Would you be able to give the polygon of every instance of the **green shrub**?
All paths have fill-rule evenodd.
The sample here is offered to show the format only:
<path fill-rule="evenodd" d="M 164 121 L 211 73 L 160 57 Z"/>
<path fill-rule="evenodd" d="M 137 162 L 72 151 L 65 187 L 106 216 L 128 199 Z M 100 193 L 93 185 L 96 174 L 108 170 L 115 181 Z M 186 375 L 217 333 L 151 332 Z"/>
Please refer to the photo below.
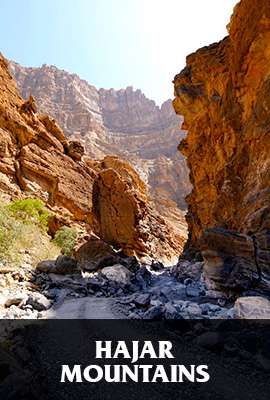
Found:
<path fill-rule="evenodd" d="M 75 245 L 77 237 L 77 232 L 75 229 L 65 226 L 64 226 L 57 231 L 53 240 L 53 242 L 59 246 L 63 255 L 71 256 L 73 252 Z"/>
<path fill-rule="evenodd" d="M 12 202 L 6 206 L 8 210 L 15 219 L 22 221 L 27 224 L 35 224 L 39 226 L 43 230 L 47 231 L 47 227 L 48 223 L 49 213 L 44 204 L 42 200 L 30 198 L 29 199 L 17 200 Z"/>
<path fill-rule="evenodd" d="M 5 207 L 1 205 L 0 208 L 0 261 L 4 261 L 6 257 L 8 257 L 11 252 L 15 242 L 20 236 L 21 232 L 21 225 L 11 214 Z"/>

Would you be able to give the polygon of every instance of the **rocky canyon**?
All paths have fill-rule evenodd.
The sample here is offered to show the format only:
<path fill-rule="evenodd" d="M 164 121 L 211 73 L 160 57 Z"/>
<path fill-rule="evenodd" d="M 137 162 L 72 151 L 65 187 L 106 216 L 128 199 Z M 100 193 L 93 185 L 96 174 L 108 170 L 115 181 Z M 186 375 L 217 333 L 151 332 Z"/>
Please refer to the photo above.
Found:
<path fill-rule="evenodd" d="M 27 99 L 31 93 L 36 99 L 39 110 L 53 117 L 60 125 L 67 137 L 81 141 L 85 148 L 86 154 L 95 159 L 100 159 L 107 155 L 116 155 L 127 160 L 133 165 L 150 189 L 152 196 L 159 200 L 161 204 L 167 201 L 167 206 L 172 207 L 174 201 L 180 209 L 186 209 L 185 197 L 190 190 L 188 171 L 184 157 L 176 150 L 180 139 L 186 135 L 181 129 L 182 118 L 176 116 L 171 104 L 171 100 L 164 102 L 161 107 L 157 106 L 154 101 L 150 100 L 139 90 L 135 90 L 131 87 L 119 90 L 109 89 L 98 89 L 81 79 L 75 74 L 71 74 L 52 66 L 44 65 L 39 68 L 27 68 L 11 61 L 10 70 L 16 80 L 22 97 Z"/>
<path fill-rule="evenodd" d="M 50 237 L 55 237 L 62 227 L 74 227 L 81 231 L 70 253 L 44 259 L 29 268 L 27 279 L 5 266 L 5 285 L 13 281 L 16 292 L 5 288 L 4 305 L 4 318 L 31 316 L 37 318 L 64 318 L 71 313 L 74 318 L 108 318 L 115 306 L 121 317 L 135 319 L 185 319 L 270 318 L 270 121 L 269 117 L 270 57 L 270 4 L 268 0 L 241 0 L 235 9 L 228 27 L 228 36 L 219 42 L 203 48 L 188 56 L 186 67 L 174 77 L 174 107 L 168 99 L 160 108 L 139 90 L 130 87 L 120 90 L 96 88 L 76 75 L 47 65 L 37 68 L 24 67 L 0 57 L 0 186 L 1 200 L 6 203 L 31 197 L 42 199 L 50 213 L 48 224 Z M 25 281 L 27 289 L 23 298 L 18 294 Z M 187 203 L 188 240 L 184 218 Z"/>

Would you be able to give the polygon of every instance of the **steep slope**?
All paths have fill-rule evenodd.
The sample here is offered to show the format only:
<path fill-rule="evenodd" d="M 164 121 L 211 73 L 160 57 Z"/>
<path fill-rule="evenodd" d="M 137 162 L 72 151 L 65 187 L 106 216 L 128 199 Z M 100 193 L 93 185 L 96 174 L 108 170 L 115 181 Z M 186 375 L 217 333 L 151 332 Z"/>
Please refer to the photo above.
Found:
<path fill-rule="evenodd" d="M 184 199 L 190 188 L 185 160 L 179 154 L 176 149 L 179 141 L 185 134 L 180 128 L 182 119 L 176 116 L 169 100 L 159 108 L 154 102 L 146 98 L 140 90 L 135 90 L 131 87 L 117 91 L 113 89 L 108 90 L 102 89 L 98 90 L 74 74 L 70 74 L 53 66 L 44 65 L 40 68 L 25 68 L 13 62 L 10 65 L 10 70 L 15 78 L 23 98 L 27 98 L 31 94 L 35 97 L 40 110 L 54 117 L 63 129 L 66 135 L 82 142 L 89 156 L 96 159 L 100 159 L 107 155 L 117 155 L 131 162 L 144 180 L 148 184 L 153 195 L 164 200 L 169 199 L 175 201 L 181 209 L 187 208 Z M 157 178 L 161 175 L 161 179 Z"/>
<path fill-rule="evenodd" d="M 190 234 L 189 251 L 201 249 L 205 260 L 205 274 L 220 285 L 239 288 L 248 288 L 262 278 L 270 275 L 270 121 L 269 117 L 270 57 L 270 4 L 268 0 L 242 0 L 236 7 L 228 28 L 229 34 L 223 41 L 201 49 L 187 57 L 187 67 L 174 78 L 175 95 L 174 106 L 176 113 L 184 115 L 185 123 L 184 127 L 188 130 L 188 136 L 180 143 L 180 150 L 187 158 L 193 189 L 187 200 L 188 204 L 188 222 Z"/>

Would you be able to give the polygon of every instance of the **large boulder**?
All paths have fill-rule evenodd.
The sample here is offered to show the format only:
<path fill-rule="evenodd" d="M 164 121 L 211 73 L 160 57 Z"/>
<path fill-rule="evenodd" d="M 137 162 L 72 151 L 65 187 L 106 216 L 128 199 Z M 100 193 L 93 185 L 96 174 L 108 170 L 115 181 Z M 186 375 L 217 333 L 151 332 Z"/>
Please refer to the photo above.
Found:
<path fill-rule="evenodd" d="M 270 301 L 262 297 L 250 296 L 248 297 L 242 297 L 238 298 L 234 306 L 235 317 L 241 319 L 270 319 Z"/>
<path fill-rule="evenodd" d="M 95 271 L 101 268 L 107 264 L 103 265 L 101 261 L 103 260 L 109 262 L 116 257 L 116 254 L 112 247 L 107 243 L 100 239 L 95 236 L 91 236 L 89 237 L 85 237 L 83 241 L 79 243 L 75 252 L 74 256 L 78 263 L 80 269 L 88 271 Z"/>
<path fill-rule="evenodd" d="M 141 258 L 146 257 L 154 259 L 159 259 L 167 264 L 177 259 L 183 247 L 184 238 L 173 230 L 172 226 L 161 217 L 149 199 L 146 186 L 137 173 L 127 162 L 121 160 L 116 157 L 106 157 L 102 164 L 102 168 L 98 175 L 94 183 L 93 192 L 93 213 L 97 222 L 96 227 L 96 234 L 105 241 L 122 250 L 126 255 L 131 256 L 135 255 Z"/>
<path fill-rule="evenodd" d="M 204 261 L 204 275 L 217 289 L 244 290 L 249 289 L 260 280 L 260 271 L 257 266 L 255 249 L 253 240 L 249 236 L 220 228 L 214 228 L 212 229 L 207 229 L 202 236 L 200 242 L 200 246 Z"/>
<path fill-rule="evenodd" d="M 106 267 L 101 270 L 101 274 L 109 280 L 125 286 L 129 284 L 132 276 L 132 273 L 125 267 L 123 265 L 117 264 L 117 265 Z"/>

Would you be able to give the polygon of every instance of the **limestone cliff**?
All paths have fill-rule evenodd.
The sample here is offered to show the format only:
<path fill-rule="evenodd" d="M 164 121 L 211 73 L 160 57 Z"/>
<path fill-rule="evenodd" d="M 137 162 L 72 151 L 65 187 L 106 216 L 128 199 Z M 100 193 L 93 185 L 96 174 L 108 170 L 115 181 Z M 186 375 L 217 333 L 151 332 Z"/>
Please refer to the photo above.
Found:
<path fill-rule="evenodd" d="M 165 261 L 172 261 L 181 251 L 185 235 L 179 235 L 170 222 L 158 216 L 158 212 L 148 196 L 146 187 L 132 167 L 126 162 L 114 157 L 108 157 L 101 161 L 96 161 L 84 156 L 84 148 L 79 141 L 68 140 L 53 118 L 38 114 L 38 108 L 32 95 L 25 101 L 18 95 L 16 85 L 8 70 L 8 63 L 0 54 L 0 199 L 5 196 L 12 199 L 28 196 L 41 198 L 56 215 L 51 225 L 51 231 L 56 230 L 61 225 L 66 224 L 79 223 L 92 232 L 98 233 L 102 239 L 118 248 L 122 248 L 123 252 L 127 254 L 133 253 L 139 256 L 147 255 L 153 258 L 161 258 Z M 115 186 L 106 191 L 100 184 L 110 173 L 114 178 Z M 97 187 L 101 187 L 98 195 Z M 122 235 L 117 234 L 124 231 Z"/>
<path fill-rule="evenodd" d="M 208 276 L 219 284 L 225 286 L 246 287 L 250 287 L 262 278 L 270 274 L 270 123 L 269 115 L 270 93 L 270 4 L 268 0 L 242 0 L 236 7 L 228 28 L 229 36 L 220 42 L 201 49 L 187 57 L 187 67 L 174 78 L 175 95 L 174 106 L 176 113 L 183 115 L 188 135 L 180 144 L 180 150 L 186 156 L 191 175 L 193 190 L 187 198 L 188 206 L 188 222 L 190 234 L 189 250 L 201 248 L 205 261 L 205 270 Z"/>
<path fill-rule="evenodd" d="M 177 151 L 177 145 L 179 141 L 185 134 L 180 128 L 182 119 L 176 116 L 171 105 L 171 101 L 167 101 L 159 108 L 154 101 L 147 99 L 140 90 L 135 90 L 131 87 L 120 90 L 108 90 L 102 89 L 98 90 L 74 74 L 70 74 L 53 66 L 44 65 L 39 68 L 26 68 L 12 62 L 9 67 L 16 80 L 22 96 L 26 99 L 31 94 L 36 98 L 38 107 L 41 111 L 54 117 L 63 129 L 66 135 L 82 142 L 88 155 L 92 158 L 101 159 L 107 155 L 116 155 L 131 162 L 145 182 L 149 185 L 152 195 L 163 200 L 167 199 L 175 201 L 180 208 L 185 209 L 186 205 L 184 199 L 190 188 L 187 169 L 185 160 Z"/>

